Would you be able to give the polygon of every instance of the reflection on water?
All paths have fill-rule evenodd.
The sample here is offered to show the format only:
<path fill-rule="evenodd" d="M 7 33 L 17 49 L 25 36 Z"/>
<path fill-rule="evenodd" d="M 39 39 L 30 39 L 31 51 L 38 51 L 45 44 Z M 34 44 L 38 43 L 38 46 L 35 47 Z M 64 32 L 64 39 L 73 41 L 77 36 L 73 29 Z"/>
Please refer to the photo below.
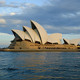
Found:
<path fill-rule="evenodd" d="M 71 53 L 67 52 L 58 53 L 56 52 L 38 52 L 40 53 L 36 52 L 35 53 L 21 52 L 0 52 L 0 80 L 80 80 L 80 53 L 76 52 L 76 53 L 69 52 Z"/>

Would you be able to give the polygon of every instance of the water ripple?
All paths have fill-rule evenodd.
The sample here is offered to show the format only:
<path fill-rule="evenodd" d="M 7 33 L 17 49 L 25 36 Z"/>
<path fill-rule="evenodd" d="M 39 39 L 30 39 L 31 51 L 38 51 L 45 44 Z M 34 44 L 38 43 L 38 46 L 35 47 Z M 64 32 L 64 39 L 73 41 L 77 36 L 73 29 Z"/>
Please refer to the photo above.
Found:
<path fill-rule="evenodd" d="M 40 53 L 42 52 L 37 53 L 33 52 L 35 53 L 21 52 L 1 52 L 0 55 L 0 80 L 80 80 L 80 53 L 78 52 L 79 53 L 73 52 L 75 53 L 71 52 L 72 53 L 67 52 L 57 53 L 50 52 Z"/>

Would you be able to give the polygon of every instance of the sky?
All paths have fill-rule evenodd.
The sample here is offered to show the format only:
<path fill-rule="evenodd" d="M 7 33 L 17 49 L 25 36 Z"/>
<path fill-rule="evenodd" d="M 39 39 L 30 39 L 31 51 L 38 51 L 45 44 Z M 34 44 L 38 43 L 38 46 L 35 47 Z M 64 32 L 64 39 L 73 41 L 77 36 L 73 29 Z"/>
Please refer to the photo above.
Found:
<path fill-rule="evenodd" d="M 22 30 L 22 26 L 26 26 L 31 27 L 30 22 L 30 20 L 33 20 L 37 22 L 42 25 L 47 32 L 48 34 L 57 33 L 61 33 L 63 34 L 63 38 L 73 39 L 74 38 L 80 38 L 80 0 L 0 0 L 0 46 L 2 46 L 9 45 L 11 40 L 13 40 L 14 37 L 11 31 L 11 29 L 17 29 Z"/>

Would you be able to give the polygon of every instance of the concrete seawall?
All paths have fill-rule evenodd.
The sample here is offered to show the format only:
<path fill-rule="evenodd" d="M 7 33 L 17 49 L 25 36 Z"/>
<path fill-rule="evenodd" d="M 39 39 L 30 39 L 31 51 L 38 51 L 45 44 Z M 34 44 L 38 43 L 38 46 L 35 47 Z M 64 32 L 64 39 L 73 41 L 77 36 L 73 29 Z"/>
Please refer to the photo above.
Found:
<path fill-rule="evenodd" d="M 0 51 L 9 52 L 80 52 L 80 49 L 0 49 Z"/>

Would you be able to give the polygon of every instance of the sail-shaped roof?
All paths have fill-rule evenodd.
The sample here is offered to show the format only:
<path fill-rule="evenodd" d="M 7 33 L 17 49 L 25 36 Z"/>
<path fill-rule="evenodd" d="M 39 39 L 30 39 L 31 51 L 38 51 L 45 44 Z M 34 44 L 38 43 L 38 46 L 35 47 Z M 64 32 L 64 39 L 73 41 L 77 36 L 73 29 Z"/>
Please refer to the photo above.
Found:
<path fill-rule="evenodd" d="M 20 30 L 18 30 L 12 29 L 12 31 L 16 39 L 17 37 L 20 38 L 22 40 L 23 40 L 27 39 L 31 41 L 31 38 L 24 32 Z M 16 35 L 17 35 L 17 36 L 16 37 Z"/>
<path fill-rule="evenodd" d="M 53 33 L 55 34 L 48 35 L 48 42 L 52 43 L 56 43 L 61 44 L 62 34 L 58 33 Z"/>
<path fill-rule="evenodd" d="M 32 29 L 26 26 L 23 26 L 24 33 L 25 31 L 30 37 L 32 41 L 32 42 L 36 42 L 37 41 L 41 43 L 40 39 L 36 32 Z"/>
<path fill-rule="evenodd" d="M 36 22 L 32 20 L 31 21 L 31 25 L 33 30 L 37 33 L 40 38 L 42 44 L 45 44 L 47 42 L 48 38 L 47 32 L 45 30 L 41 25 Z"/>
<path fill-rule="evenodd" d="M 62 39 L 64 40 L 69 44 L 71 44 L 78 45 L 80 41 L 80 39 L 74 39 L 70 40 L 66 39 Z"/>
<path fill-rule="evenodd" d="M 66 44 L 70 44 L 70 41 L 67 39 L 63 39 L 65 45 Z"/>
<path fill-rule="evenodd" d="M 72 39 L 71 41 L 70 39 L 70 44 L 73 44 L 78 45 L 80 41 L 80 39 Z"/>

